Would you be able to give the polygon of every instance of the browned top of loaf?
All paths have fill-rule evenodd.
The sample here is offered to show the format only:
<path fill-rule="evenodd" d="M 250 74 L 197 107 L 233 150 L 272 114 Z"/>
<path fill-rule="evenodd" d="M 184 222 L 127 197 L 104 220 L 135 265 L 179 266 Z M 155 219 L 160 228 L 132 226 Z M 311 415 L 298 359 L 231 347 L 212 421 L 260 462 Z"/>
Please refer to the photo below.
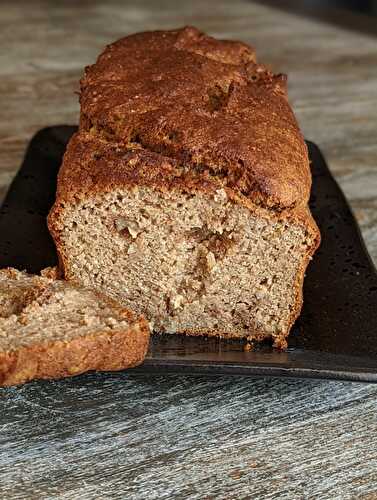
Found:
<path fill-rule="evenodd" d="M 93 66 L 88 67 L 81 83 L 81 132 L 91 132 L 95 140 L 104 139 L 130 149 L 142 149 L 162 155 L 178 162 L 198 175 L 211 176 L 222 180 L 229 188 L 265 206 L 281 209 L 300 205 L 308 200 L 311 180 L 306 146 L 286 97 L 285 76 L 272 74 L 264 66 L 256 64 L 254 50 L 242 43 L 216 40 L 191 27 L 178 30 L 142 33 L 124 38 L 108 46 Z"/>

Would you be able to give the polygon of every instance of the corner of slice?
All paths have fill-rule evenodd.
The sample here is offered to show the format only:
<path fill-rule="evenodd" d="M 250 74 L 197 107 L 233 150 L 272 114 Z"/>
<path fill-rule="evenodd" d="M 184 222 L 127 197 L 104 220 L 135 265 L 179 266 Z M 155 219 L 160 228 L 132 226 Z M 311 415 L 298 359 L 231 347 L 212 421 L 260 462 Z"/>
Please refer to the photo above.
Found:
<path fill-rule="evenodd" d="M 56 280 L 41 276 L 30 275 L 13 269 L 2 269 L 0 273 L 0 385 L 5 386 L 20 384 L 35 379 L 52 379 L 76 375 L 90 370 L 103 371 L 120 370 L 138 365 L 143 361 L 148 347 L 149 329 L 147 322 L 104 295 L 61 280 Z"/>

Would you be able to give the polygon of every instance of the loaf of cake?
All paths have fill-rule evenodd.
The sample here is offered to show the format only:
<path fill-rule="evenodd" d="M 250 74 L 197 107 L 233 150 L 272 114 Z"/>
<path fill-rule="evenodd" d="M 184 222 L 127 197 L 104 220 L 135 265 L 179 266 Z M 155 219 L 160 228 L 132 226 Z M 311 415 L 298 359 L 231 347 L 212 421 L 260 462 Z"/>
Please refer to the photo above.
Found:
<path fill-rule="evenodd" d="M 61 280 L 27 274 L 13 269 L 0 270 L 0 386 L 16 385 L 35 379 L 53 379 L 75 375 L 91 370 L 102 370 L 106 371 L 119 370 L 138 365 L 144 360 L 149 340 L 149 328 L 146 320 L 133 314 L 113 300 L 99 293 L 79 287 Z"/>
<path fill-rule="evenodd" d="M 256 61 L 254 49 L 240 42 L 216 40 L 190 26 L 179 30 L 141 33 L 126 37 L 108 46 L 94 65 L 87 68 L 81 83 L 81 109 L 79 130 L 69 143 L 59 175 L 56 201 L 49 215 L 49 227 L 56 244 L 64 278 L 104 291 L 147 318 L 156 332 L 252 339 L 272 339 L 276 347 L 284 348 L 290 329 L 301 309 L 304 272 L 319 242 L 319 232 L 308 208 L 311 180 L 307 148 L 287 99 L 285 76 L 274 74 Z"/>

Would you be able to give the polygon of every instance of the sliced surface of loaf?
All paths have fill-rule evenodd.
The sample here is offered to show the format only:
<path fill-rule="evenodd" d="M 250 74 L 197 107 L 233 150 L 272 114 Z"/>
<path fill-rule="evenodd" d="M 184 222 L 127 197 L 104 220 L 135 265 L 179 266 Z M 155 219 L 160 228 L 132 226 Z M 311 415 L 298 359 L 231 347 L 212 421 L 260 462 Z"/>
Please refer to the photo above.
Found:
<path fill-rule="evenodd" d="M 284 347 L 287 335 L 301 308 L 304 273 L 310 259 L 319 243 L 320 235 L 308 209 L 311 180 L 307 149 L 287 99 L 285 76 L 274 74 L 256 62 L 255 51 L 243 43 L 215 40 L 190 27 L 179 30 L 136 34 L 122 39 L 107 47 L 94 65 L 87 68 L 81 84 L 81 115 L 79 131 L 69 143 L 59 175 L 56 201 L 49 216 L 49 227 L 56 244 L 64 277 L 107 292 L 152 321 L 157 332 L 259 339 L 272 338 L 277 347 Z"/>
<path fill-rule="evenodd" d="M 0 386 L 20 384 L 35 379 L 52 379 L 76 375 L 91 370 L 101 370 L 106 371 L 119 370 L 138 365 L 144 360 L 149 340 L 149 328 L 147 322 L 104 295 L 63 281 L 40 276 L 31 275 L 12 269 L 2 269 L 0 273 Z"/>

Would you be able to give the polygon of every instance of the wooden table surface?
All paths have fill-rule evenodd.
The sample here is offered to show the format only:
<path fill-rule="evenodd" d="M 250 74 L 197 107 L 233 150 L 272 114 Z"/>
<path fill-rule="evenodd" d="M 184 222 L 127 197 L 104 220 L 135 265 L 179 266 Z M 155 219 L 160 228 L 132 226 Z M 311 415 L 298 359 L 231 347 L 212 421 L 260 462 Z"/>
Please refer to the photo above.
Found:
<path fill-rule="evenodd" d="M 226 378 L 211 379 L 177 376 L 151 376 L 122 373 L 110 375 L 88 375 L 77 378 L 73 390 L 71 381 L 32 383 L 23 387 L 0 390 L 0 499 L 84 499 L 113 498 L 168 499 L 172 498 L 329 499 L 377 499 L 377 386 L 324 381 Z M 0 9 L 0 198 L 20 164 L 27 142 L 38 129 L 49 125 L 78 122 L 78 104 L 75 92 L 83 66 L 92 62 L 105 44 L 131 32 L 193 24 L 216 36 L 241 39 L 256 46 L 260 58 L 278 71 L 288 72 L 291 101 L 306 137 L 319 144 L 354 210 L 373 260 L 377 261 L 377 39 L 371 35 L 354 32 L 243 0 L 146 1 L 68 1 L 62 2 L 1 0 Z"/>

